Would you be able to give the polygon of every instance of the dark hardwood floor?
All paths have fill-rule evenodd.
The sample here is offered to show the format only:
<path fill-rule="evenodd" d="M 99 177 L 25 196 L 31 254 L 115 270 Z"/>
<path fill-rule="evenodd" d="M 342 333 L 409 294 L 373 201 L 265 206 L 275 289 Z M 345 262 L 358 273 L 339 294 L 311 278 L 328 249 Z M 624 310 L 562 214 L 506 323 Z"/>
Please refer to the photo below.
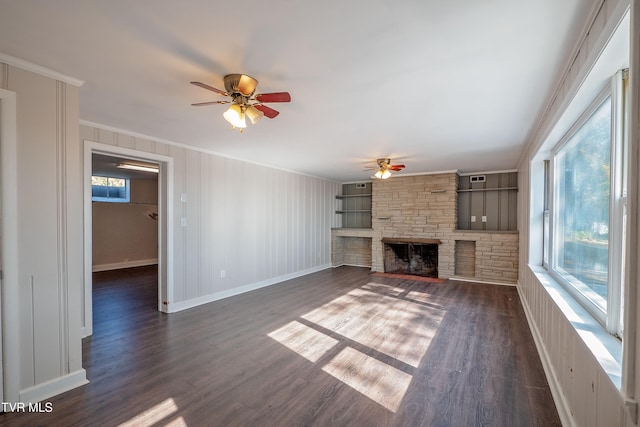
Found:
<path fill-rule="evenodd" d="M 53 404 L 53 413 L 0 415 L 0 425 L 95 426 L 165 426 L 560 426 L 560 421 L 515 288 L 453 281 L 437 283 L 373 276 L 364 268 L 343 267 L 324 271 L 170 315 L 157 312 L 157 278 L 155 268 L 141 268 L 94 274 L 94 335 L 83 342 L 83 359 L 91 383 L 48 400 Z"/>

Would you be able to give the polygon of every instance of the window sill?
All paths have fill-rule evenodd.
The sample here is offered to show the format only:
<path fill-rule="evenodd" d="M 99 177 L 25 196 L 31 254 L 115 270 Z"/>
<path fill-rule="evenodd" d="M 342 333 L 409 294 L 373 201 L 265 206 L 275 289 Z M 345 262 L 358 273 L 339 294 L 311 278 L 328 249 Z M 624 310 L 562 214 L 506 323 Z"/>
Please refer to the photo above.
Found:
<path fill-rule="evenodd" d="M 606 331 L 603 326 L 580 305 L 542 266 L 529 266 L 532 271 L 549 295 L 590 351 L 616 387 L 621 390 L 622 360 L 622 342 Z"/>

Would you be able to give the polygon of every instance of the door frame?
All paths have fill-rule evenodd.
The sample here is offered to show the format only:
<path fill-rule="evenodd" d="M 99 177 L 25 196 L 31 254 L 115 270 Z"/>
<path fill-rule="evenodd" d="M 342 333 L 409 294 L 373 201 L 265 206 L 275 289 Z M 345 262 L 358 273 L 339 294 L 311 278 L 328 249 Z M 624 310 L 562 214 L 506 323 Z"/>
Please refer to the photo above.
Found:
<path fill-rule="evenodd" d="M 0 401 L 7 402 L 18 402 L 20 386 L 20 328 L 16 326 L 10 328 L 5 325 L 20 325 L 19 308 L 18 264 L 18 205 L 17 126 L 16 93 L 0 88 L 0 192 L 2 199 L 1 209 L 2 245 L 0 249 L 0 258 L 2 274 L 2 284 L 0 304 L 0 370 Z"/>
<path fill-rule="evenodd" d="M 85 263 L 84 274 L 84 309 L 83 314 L 82 337 L 93 335 L 92 284 L 92 263 L 93 259 L 92 250 L 92 199 L 91 195 L 92 153 L 121 157 L 133 160 L 156 162 L 160 165 L 158 177 L 158 310 L 169 314 L 174 298 L 173 292 L 173 157 L 152 153 L 85 140 L 84 145 L 84 244 L 84 259 Z"/>

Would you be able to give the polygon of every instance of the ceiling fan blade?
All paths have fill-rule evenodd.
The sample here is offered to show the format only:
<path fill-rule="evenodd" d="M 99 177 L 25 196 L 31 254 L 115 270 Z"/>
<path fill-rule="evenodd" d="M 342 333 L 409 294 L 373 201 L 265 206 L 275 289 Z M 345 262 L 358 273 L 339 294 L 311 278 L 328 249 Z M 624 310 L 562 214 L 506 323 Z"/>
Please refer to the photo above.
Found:
<path fill-rule="evenodd" d="M 229 101 L 209 101 L 211 102 L 206 102 L 196 103 L 190 104 L 193 106 L 204 106 L 216 104 L 227 104 L 231 102 Z"/>
<path fill-rule="evenodd" d="M 394 171 L 398 171 L 401 170 L 405 168 L 405 165 L 392 165 L 391 164 L 390 169 Z"/>
<path fill-rule="evenodd" d="M 255 104 L 254 107 L 259 110 L 263 112 L 265 116 L 272 119 L 279 115 L 279 112 L 271 108 L 264 105 L 259 104 Z"/>
<path fill-rule="evenodd" d="M 275 93 L 271 93 L 259 94 L 255 96 L 256 100 L 260 102 L 291 102 L 291 95 L 287 92 L 277 92 Z"/>
<path fill-rule="evenodd" d="M 225 96 L 228 96 L 227 92 L 224 91 L 213 87 L 203 83 L 199 82 L 189 82 L 192 84 L 197 86 L 214 92 Z"/>

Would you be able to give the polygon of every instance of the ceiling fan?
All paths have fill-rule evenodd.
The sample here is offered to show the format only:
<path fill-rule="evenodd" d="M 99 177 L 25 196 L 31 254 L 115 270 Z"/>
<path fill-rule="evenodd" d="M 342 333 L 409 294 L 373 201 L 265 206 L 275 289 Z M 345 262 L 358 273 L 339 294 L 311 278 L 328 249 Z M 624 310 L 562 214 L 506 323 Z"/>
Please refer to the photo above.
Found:
<path fill-rule="evenodd" d="M 376 160 L 377 167 L 369 167 L 364 170 L 377 170 L 373 177 L 380 179 L 386 179 L 390 177 L 392 172 L 396 172 L 401 170 L 405 168 L 405 165 L 401 164 L 391 164 L 391 159 L 387 158 L 381 158 Z"/>
<path fill-rule="evenodd" d="M 211 91 L 223 96 L 231 98 L 230 100 L 224 100 L 196 103 L 190 105 L 195 106 L 205 106 L 215 104 L 231 104 L 229 108 L 222 116 L 232 125 L 233 129 L 238 128 L 241 132 L 246 126 L 246 116 L 250 119 L 252 124 L 256 124 L 263 116 L 273 119 L 279 114 L 279 112 L 263 104 L 265 103 L 282 102 L 291 102 L 291 95 L 287 92 L 279 92 L 259 94 L 254 94 L 258 81 L 250 76 L 243 74 L 229 74 L 224 77 L 224 82 L 225 90 L 218 89 L 203 83 L 194 81 L 191 84 Z"/>

